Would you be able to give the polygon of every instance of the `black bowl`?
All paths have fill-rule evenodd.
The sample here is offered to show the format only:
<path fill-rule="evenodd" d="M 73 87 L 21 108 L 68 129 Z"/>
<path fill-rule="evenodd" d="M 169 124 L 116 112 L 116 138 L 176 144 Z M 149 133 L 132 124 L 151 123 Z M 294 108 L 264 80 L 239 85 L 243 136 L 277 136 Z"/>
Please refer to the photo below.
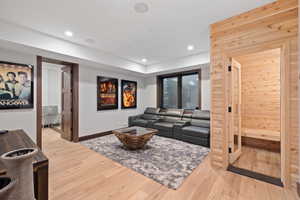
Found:
<path fill-rule="evenodd" d="M 1 190 L 12 182 L 11 178 L 7 177 L 0 177 L 0 190 Z"/>

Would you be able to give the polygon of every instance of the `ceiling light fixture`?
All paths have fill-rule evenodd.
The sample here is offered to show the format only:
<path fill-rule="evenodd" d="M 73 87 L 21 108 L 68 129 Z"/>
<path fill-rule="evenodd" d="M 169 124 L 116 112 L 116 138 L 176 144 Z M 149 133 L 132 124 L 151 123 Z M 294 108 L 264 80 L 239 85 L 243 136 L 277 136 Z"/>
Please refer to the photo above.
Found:
<path fill-rule="evenodd" d="M 142 62 L 146 63 L 147 61 L 147 59 L 145 58 L 141 60 L 143 61 Z"/>
<path fill-rule="evenodd" d="M 142 2 L 138 3 L 137 2 L 134 6 L 134 10 L 138 13 L 144 13 L 148 12 L 149 8 L 147 4 Z"/>
<path fill-rule="evenodd" d="M 188 51 L 190 51 L 194 50 L 194 46 L 192 45 L 188 45 L 187 48 Z"/>
<path fill-rule="evenodd" d="M 69 37 L 72 37 L 73 36 L 73 32 L 72 32 L 68 30 L 64 32 L 65 35 Z"/>

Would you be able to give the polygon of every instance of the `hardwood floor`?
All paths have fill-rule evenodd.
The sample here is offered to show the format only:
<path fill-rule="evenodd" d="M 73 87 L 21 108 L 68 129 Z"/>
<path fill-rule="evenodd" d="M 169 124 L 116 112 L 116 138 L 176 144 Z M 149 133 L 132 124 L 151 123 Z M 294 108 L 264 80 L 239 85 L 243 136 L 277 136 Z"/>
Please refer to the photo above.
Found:
<path fill-rule="evenodd" d="M 210 163 L 210 155 L 205 159 L 184 182 L 178 190 L 169 189 L 144 176 L 118 164 L 99 154 L 79 144 L 69 142 L 61 139 L 57 133 L 50 129 L 43 129 L 43 150 L 48 157 L 50 165 L 49 173 L 49 184 L 50 200 L 148 200 L 247 200 L 290 200 L 297 199 L 295 194 L 289 190 L 225 171 L 213 169 Z"/>
<path fill-rule="evenodd" d="M 274 152 L 262 149 L 255 148 L 247 146 L 243 146 L 242 149 L 242 153 L 239 159 L 233 163 L 233 166 L 241 168 L 260 173 L 270 176 L 278 178 L 280 178 L 281 174 L 280 169 L 280 153 L 278 152 Z"/>

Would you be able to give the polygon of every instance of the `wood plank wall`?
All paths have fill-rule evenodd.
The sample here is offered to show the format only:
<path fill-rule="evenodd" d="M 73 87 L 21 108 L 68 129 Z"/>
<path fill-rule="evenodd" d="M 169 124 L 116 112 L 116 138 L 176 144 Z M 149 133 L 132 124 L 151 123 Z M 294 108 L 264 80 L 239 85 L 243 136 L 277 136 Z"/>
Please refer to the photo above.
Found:
<path fill-rule="evenodd" d="M 255 138 L 280 141 L 280 55 L 280 49 L 274 49 L 246 55 L 234 58 L 241 64 L 242 90 L 242 135 Z"/>
<path fill-rule="evenodd" d="M 211 90 L 212 95 L 211 116 L 211 145 L 212 165 L 225 169 L 228 165 L 228 144 L 227 121 L 227 111 L 226 106 L 227 98 L 227 94 L 225 90 L 228 57 L 238 56 L 274 48 L 281 48 L 285 51 L 281 58 L 284 58 L 284 68 L 286 75 L 283 81 L 287 83 L 285 86 L 285 94 L 286 103 L 284 107 L 285 111 L 286 133 L 285 143 L 284 160 L 285 164 L 284 173 L 284 183 L 286 186 L 295 185 L 298 177 L 298 103 L 299 99 L 297 90 L 298 86 L 298 67 L 297 65 L 298 59 L 297 55 L 298 51 L 298 0 L 278 0 L 278 1 L 216 23 L 211 25 Z"/>

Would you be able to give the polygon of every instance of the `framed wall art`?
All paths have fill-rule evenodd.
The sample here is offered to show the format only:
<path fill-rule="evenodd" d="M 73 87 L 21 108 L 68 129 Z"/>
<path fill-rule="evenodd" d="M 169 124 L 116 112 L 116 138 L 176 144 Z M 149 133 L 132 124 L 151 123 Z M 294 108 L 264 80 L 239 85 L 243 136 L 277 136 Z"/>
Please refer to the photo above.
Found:
<path fill-rule="evenodd" d="M 98 76 L 97 79 L 97 109 L 98 111 L 101 110 L 118 109 L 118 79 L 107 77 Z"/>
<path fill-rule="evenodd" d="M 33 65 L 22 64 L 0 61 L 0 110 L 7 109 L 26 109 L 34 107 L 34 80 Z"/>
<path fill-rule="evenodd" d="M 122 102 L 121 105 L 122 105 L 122 109 L 136 108 L 137 106 L 137 82 L 133 81 L 123 80 L 121 82 L 122 91 L 121 89 Z"/>

